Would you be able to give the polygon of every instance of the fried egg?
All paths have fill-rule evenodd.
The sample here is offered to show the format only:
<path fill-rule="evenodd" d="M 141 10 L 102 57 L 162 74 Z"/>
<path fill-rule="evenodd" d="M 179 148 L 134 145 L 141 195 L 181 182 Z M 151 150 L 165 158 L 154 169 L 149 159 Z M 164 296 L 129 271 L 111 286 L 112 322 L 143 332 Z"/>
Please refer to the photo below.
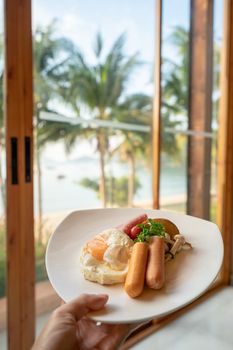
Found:
<path fill-rule="evenodd" d="M 109 284 L 124 283 L 128 270 L 128 264 L 131 254 L 133 242 L 125 233 L 118 229 L 114 228 L 110 228 L 95 236 L 82 247 L 80 259 L 81 267 L 85 279 L 103 284 Z"/>

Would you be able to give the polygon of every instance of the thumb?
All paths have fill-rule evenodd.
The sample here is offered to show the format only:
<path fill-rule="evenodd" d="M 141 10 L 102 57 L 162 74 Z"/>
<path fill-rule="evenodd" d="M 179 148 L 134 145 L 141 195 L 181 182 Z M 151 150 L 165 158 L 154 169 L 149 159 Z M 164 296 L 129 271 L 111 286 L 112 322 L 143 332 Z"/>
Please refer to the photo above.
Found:
<path fill-rule="evenodd" d="M 77 321 L 81 319 L 83 317 L 90 311 L 101 310 L 99 309 L 103 308 L 106 303 L 108 299 L 108 295 L 104 294 L 98 294 L 100 295 L 92 294 L 82 294 L 81 296 L 67 303 L 60 307 L 60 312 L 63 313 L 68 313 L 72 315 L 75 319 Z"/>

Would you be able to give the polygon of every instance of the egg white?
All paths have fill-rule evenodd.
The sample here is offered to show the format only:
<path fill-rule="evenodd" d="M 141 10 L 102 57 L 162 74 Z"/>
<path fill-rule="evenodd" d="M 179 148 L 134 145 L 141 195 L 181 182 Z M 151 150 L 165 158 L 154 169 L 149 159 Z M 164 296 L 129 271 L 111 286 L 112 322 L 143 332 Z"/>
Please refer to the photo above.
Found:
<path fill-rule="evenodd" d="M 103 258 L 101 261 L 94 258 L 87 250 L 86 245 L 82 248 L 80 259 L 81 269 L 85 278 L 85 279 L 103 284 L 109 284 L 124 283 L 128 270 L 128 265 L 132 250 L 133 242 L 125 233 L 115 228 L 110 228 L 100 233 L 108 247 L 105 252 Z"/>

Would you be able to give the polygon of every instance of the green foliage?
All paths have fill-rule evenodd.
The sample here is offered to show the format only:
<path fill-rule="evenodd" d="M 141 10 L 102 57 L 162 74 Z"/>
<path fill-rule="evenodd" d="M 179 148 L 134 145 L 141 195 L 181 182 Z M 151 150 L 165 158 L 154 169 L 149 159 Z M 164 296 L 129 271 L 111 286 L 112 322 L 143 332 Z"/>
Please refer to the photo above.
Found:
<path fill-rule="evenodd" d="M 141 228 L 141 231 L 137 237 L 134 241 L 137 242 L 145 242 L 149 241 L 150 237 L 153 236 L 165 237 L 165 229 L 163 225 L 161 223 L 153 221 L 154 220 L 149 218 L 146 223 L 142 224 L 138 224 L 137 226 Z"/>
<path fill-rule="evenodd" d="M 188 100 L 188 78 L 189 69 L 188 71 L 189 63 L 189 34 L 187 30 L 180 26 L 176 26 L 173 31 L 171 35 L 168 39 L 170 43 L 177 52 L 178 63 L 168 58 L 164 58 L 162 67 L 163 73 L 162 87 L 163 87 L 162 97 L 162 101 L 164 109 L 170 111 L 170 115 L 172 113 L 178 114 L 182 113 L 187 116 Z"/>
<path fill-rule="evenodd" d="M 5 229 L 4 224 L 2 221 L 0 224 L 0 297 L 2 297 L 5 295 L 6 291 L 6 246 Z"/>
<path fill-rule="evenodd" d="M 47 273 L 46 271 L 45 262 L 44 258 L 42 259 L 36 259 L 36 281 L 38 282 L 43 281 L 47 279 L 48 279 Z"/>
<path fill-rule="evenodd" d="M 78 183 L 82 186 L 86 188 L 88 188 L 98 193 L 99 187 L 98 180 L 92 180 L 86 177 L 84 178 Z"/>
<path fill-rule="evenodd" d="M 80 104 L 84 104 L 91 111 L 95 111 L 95 117 L 102 119 L 107 119 L 108 116 L 111 115 L 112 109 L 116 107 L 122 97 L 130 77 L 132 73 L 140 63 L 138 59 L 138 54 L 136 53 L 129 57 L 127 57 L 124 53 L 126 38 L 125 34 L 120 35 L 115 41 L 107 54 L 104 54 L 104 42 L 101 34 L 97 33 L 94 44 L 95 64 L 90 64 L 86 59 L 86 58 L 79 48 L 76 48 L 72 61 L 70 61 L 66 79 L 71 84 L 61 84 L 61 93 L 71 106 L 75 111 L 80 110 Z"/>
<path fill-rule="evenodd" d="M 113 111 L 113 117 L 120 122 L 126 123 L 134 125 L 134 124 L 151 127 L 152 123 L 152 99 L 150 96 L 140 93 L 127 96 L 123 102 L 119 103 L 118 107 Z M 129 161 L 130 156 L 133 160 L 138 159 L 148 165 L 148 162 L 150 162 L 151 156 L 151 132 L 134 131 L 122 130 L 117 133 L 123 136 L 122 141 L 111 153 L 118 153 L 122 161 Z"/>
<path fill-rule="evenodd" d="M 119 178 L 113 177 L 107 177 L 106 180 L 106 186 L 108 190 L 107 193 L 107 204 L 109 205 L 113 205 L 126 206 L 128 201 L 128 177 L 124 176 L 123 176 Z M 99 197 L 99 180 L 95 179 L 84 178 L 79 182 L 82 186 L 92 190 L 97 193 L 98 199 Z M 135 189 L 134 193 L 136 194 L 137 191 L 141 186 L 139 181 L 136 177 L 135 185 Z"/>
<path fill-rule="evenodd" d="M 189 34 L 182 26 L 176 26 L 168 39 L 168 41 L 173 47 L 177 54 L 176 55 L 177 61 L 172 60 L 169 58 L 163 58 L 162 67 L 162 106 L 161 113 L 162 135 L 162 151 L 180 161 L 181 150 L 179 146 L 178 136 L 173 132 L 181 125 L 187 123 L 188 117 L 188 84 L 189 42 Z"/>
<path fill-rule="evenodd" d="M 54 97 L 59 98 L 58 87 L 58 83 L 64 74 L 67 68 L 67 63 L 72 55 L 73 53 L 73 45 L 72 41 L 66 38 L 56 38 L 56 21 L 53 21 L 45 28 L 38 27 L 35 31 L 33 40 L 34 56 L 34 94 L 35 108 L 39 108 L 44 110 L 48 110 L 48 104 Z"/>
<path fill-rule="evenodd" d="M 0 258 L 0 298 L 5 296 L 6 294 L 6 260 L 2 258 Z"/>
<path fill-rule="evenodd" d="M 41 244 L 43 243 L 36 242 L 35 245 L 35 253 L 36 257 L 35 266 L 36 272 L 36 280 L 37 282 L 45 280 L 48 278 L 47 275 L 45 264 L 45 260 L 46 244 Z"/>

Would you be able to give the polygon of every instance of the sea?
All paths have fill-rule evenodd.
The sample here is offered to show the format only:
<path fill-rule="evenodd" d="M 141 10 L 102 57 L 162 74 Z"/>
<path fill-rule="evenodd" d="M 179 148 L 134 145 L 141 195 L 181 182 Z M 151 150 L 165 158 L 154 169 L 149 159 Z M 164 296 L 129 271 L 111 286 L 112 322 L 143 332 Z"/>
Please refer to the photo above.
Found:
<path fill-rule="evenodd" d="M 90 157 L 83 157 L 76 159 L 63 161 L 53 160 L 48 158 L 44 158 L 41 165 L 42 173 L 42 209 L 43 213 L 51 213 L 81 209 L 98 208 L 102 206 L 97 194 L 92 190 L 84 187 L 80 185 L 81 179 L 85 177 L 92 179 L 98 178 L 100 171 L 98 159 Z M 172 164 L 167 164 L 162 166 L 161 173 L 160 193 L 162 198 L 170 198 L 185 194 L 186 190 L 186 171 L 184 165 Z M 134 202 L 138 205 L 152 202 L 152 172 L 148 167 L 138 164 L 136 167 L 136 175 L 140 183 L 140 187 L 134 197 Z M 116 177 L 127 176 L 128 172 L 128 165 L 122 162 L 115 160 L 106 164 L 106 175 Z M 35 172 L 35 190 L 34 194 L 35 202 L 35 214 L 38 209 L 38 181 L 36 171 Z"/>
<path fill-rule="evenodd" d="M 100 208 L 102 205 L 97 193 L 90 189 L 81 186 L 80 181 L 85 177 L 92 179 L 98 178 L 100 174 L 99 160 L 97 154 L 90 155 L 90 151 L 86 156 L 82 148 L 82 156 L 68 158 L 61 151 L 61 147 L 56 148 L 49 145 L 47 150 L 41 154 L 41 178 L 42 210 L 43 214 L 56 213 L 64 212 L 79 209 Z M 171 159 L 162 160 L 160 178 L 160 196 L 164 199 L 172 202 L 174 198 L 185 196 L 187 183 L 186 170 L 185 162 L 175 162 Z M 134 197 L 134 203 L 138 206 L 152 203 L 152 172 L 150 168 L 136 159 L 136 175 L 140 183 L 140 187 L 137 191 Z M 116 177 L 127 176 L 129 171 L 127 163 L 121 161 L 115 157 L 110 161 L 106 162 L 105 172 L 107 176 L 112 176 Z M 34 203 L 35 215 L 38 215 L 38 180 L 36 166 L 34 168 Z M 0 193 L 0 217 L 3 213 L 3 208 L 2 199 Z M 6 162 L 2 157 L 2 166 Z M 1 171 L 5 174 L 5 166 Z"/>

